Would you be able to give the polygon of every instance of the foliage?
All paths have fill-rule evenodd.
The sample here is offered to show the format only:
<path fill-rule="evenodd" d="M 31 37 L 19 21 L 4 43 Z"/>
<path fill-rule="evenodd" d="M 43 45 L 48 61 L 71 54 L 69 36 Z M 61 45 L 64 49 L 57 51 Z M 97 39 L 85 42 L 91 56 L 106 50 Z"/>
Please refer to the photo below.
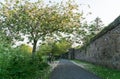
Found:
<path fill-rule="evenodd" d="M 97 75 L 103 79 L 119 79 L 120 77 L 120 71 L 118 70 L 108 68 L 96 65 L 94 65 L 90 63 L 77 60 L 74 60 L 75 62 L 82 65 L 83 67 L 91 72 L 92 72 Z"/>
<path fill-rule="evenodd" d="M 47 35 L 51 35 L 51 33 L 59 32 L 71 32 L 71 29 L 74 27 L 80 26 L 80 21 L 79 21 L 82 15 L 78 12 L 78 5 L 71 0 L 69 0 L 66 2 L 56 3 L 46 4 L 40 0 L 36 1 L 37 2 L 32 2 L 28 0 L 4 0 L 7 2 L 1 3 L 0 17 L 2 17 L 1 21 L 2 25 L 3 26 L 9 30 L 13 37 L 14 36 L 15 38 L 19 38 L 18 36 L 22 35 L 20 34 L 27 35 L 28 35 L 29 41 L 32 41 L 33 43 L 33 54 L 35 55 L 36 46 L 39 39 L 43 40 L 43 38 Z"/>
<path fill-rule="evenodd" d="M 34 79 L 40 77 L 40 75 L 44 69 L 48 67 L 48 64 L 44 63 L 40 57 L 36 56 L 35 56 L 33 60 L 31 56 L 29 53 L 28 53 L 20 51 L 20 49 L 16 48 L 11 48 L 5 47 L 0 45 L 0 79 Z"/>
<path fill-rule="evenodd" d="M 7 30 L 2 28 L 2 26 L 0 26 L 0 42 L 2 45 L 4 41 L 4 45 L 12 44 L 13 43 L 11 38 L 7 32 Z"/>
<path fill-rule="evenodd" d="M 89 44 L 91 41 L 91 39 L 95 37 L 104 27 L 104 25 L 102 21 L 98 16 L 95 20 L 94 20 L 89 24 L 86 22 L 82 24 L 84 25 L 81 26 L 83 30 L 84 31 L 80 31 L 81 35 L 82 34 L 82 38 L 81 39 L 83 43 L 84 46 Z M 82 32 L 83 33 L 81 33 L 81 32 Z"/>
<path fill-rule="evenodd" d="M 89 30 L 96 35 L 98 33 L 103 29 L 104 25 L 101 19 L 102 18 L 97 17 L 96 19 L 95 17 L 95 20 L 91 22 L 90 29 Z"/>
<path fill-rule="evenodd" d="M 52 49 L 52 46 L 47 43 L 45 44 L 40 45 L 40 47 L 38 51 L 36 52 L 40 55 L 46 55 L 50 53 L 51 53 Z"/>
<path fill-rule="evenodd" d="M 28 45 L 24 44 L 21 45 L 17 47 L 21 50 L 19 51 L 27 53 L 32 53 L 32 47 Z"/>
<path fill-rule="evenodd" d="M 56 55 L 60 55 L 65 53 L 69 51 L 67 50 L 71 48 L 71 42 L 63 38 L 64 39 L 61 39 L 58 43 L 57 41 L 53 50 L 54 54 Z"/>
<path fill-rule="evenodd" d="M 70 47 L 71 49 L 71 43 L 63 38 L 63 39 L 60 40 L 56 42 L 54 41 L 55 42 L 50 42 L 40 45 L 40 49 L 37 51 L 39 55 L 40 54 L 45 55 L 49 55 L 50 53 L 55 56 L 56 54 L 58 56 L 67 52 Z"/>

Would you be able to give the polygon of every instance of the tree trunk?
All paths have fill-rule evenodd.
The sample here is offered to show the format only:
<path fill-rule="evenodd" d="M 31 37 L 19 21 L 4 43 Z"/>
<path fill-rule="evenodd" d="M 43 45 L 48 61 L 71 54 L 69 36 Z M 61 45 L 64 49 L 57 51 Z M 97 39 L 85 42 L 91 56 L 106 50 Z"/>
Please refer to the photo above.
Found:
<path fill-rule="evenodd" d="M 32 53 L 32 57 L 36 56 L 35 55 L 36 50 L 37 40 L 34 40 L 33 43 L 33 48 Z"/>

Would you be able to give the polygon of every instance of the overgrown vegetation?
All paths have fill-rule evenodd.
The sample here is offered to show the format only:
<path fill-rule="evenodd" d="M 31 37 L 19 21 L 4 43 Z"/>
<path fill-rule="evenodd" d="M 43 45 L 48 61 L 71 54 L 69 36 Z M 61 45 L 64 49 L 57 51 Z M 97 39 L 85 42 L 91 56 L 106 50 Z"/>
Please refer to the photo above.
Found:
<path fill-rule="evenodd" d="M 48 64 L 44 62 L 43 61 L 40 56 L 39 58 L 37 55 L 33 58 L 35 59 L 32 58 L 30 53 L 26 52 L 19 51 L 21 50 L 19 48 L 15 48 L 7 47 L 0 45 L 0 79 L 32 79 L 41 78 L 39 77 L 44 76 L 43 74 L 43 70 L 44 72 L 47 67 L 48 69 Z"/>
<path fill-rule="evenodd" d="M 82 65 L 83 68 L 97 75 L 103 79 L 120 79 L 120 71 L 118 70 L 107 68 L 102 66 L 94 65 L 90 63 L 77 60 L 74 60 L 75 62 L 81 65 Z"/>
<path fill-rule="evenodd" d="M 67 50 L 71 48 L 71 42 L 67 40 L 64 38 L 63 38 L 58 41 L 54 41 L 49 39 L 49 41 L 47 41 L 47 42 L 42 44 L 41 46 L 40 44 L 39 51 L 38 49 L 37 54 L 41 55 L 45 55 L 49 56 L 50 54 L 54 56 L 59 56 L 69 51 Z"/>

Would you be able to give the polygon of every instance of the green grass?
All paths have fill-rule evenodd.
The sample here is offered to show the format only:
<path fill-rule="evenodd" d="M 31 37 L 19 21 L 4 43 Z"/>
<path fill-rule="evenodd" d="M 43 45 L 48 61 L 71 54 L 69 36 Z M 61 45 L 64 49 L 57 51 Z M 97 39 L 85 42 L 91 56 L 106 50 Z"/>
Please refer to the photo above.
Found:
<path fill-rule="evenodd" d="M 49 67 L 45 69 L 41 72 L 40 77 L 40 79 L 49 79 L 51 71 L 50 72 L 51 68 L 52 67 Z"/>
<path fill-rule="evenodd" d="M 120 79 L 120 71 L 118 70 L 108 68 L 96 65 L 94 65 L 90 63 L 77 60 L 75 60 L 73 61 L 81 65 L 87 70 L 97 75 L 103 79 Z"/>

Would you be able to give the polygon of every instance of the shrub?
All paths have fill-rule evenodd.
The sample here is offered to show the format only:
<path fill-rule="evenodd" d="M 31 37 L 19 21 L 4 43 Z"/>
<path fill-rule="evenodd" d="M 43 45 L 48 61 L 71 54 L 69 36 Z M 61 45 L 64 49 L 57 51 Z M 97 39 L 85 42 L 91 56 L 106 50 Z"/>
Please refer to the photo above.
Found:
<path fill-rule="evenodd" d="M 42 58 L 36 55 L 33 60 L 33 58 L 32 58 L 30 53 L 22 52 L 17 48 L 13 49 L 13 48 L 4 47 L 0 47 L 0 79 L 34 79 L 38 78 L 43 70 L 48 67 L 48 64 L 42 61 L 44 60 L 40 59 Z"/>

